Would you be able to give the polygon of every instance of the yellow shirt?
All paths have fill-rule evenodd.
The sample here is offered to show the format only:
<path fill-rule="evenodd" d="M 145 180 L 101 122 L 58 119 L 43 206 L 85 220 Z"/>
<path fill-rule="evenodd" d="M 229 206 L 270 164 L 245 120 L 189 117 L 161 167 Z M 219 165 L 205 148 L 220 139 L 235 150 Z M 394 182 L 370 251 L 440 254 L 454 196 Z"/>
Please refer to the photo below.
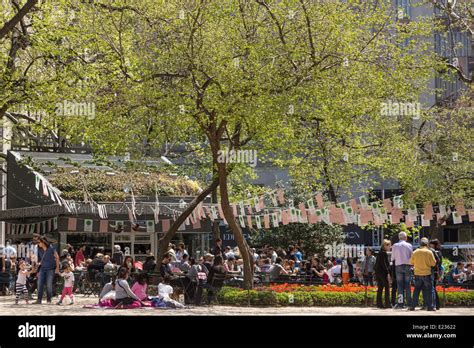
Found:
<path fill-rule="evenodd" d="M 410 261 L 413 266 L 414 264 L 414 276 L 424 276 L 431 275 L 432 272 L 431 267 L 434 267 L 436 264 L 436 260 L 431 250 L 425 247 L 423 247 L 418 249 L 413 253 Z"/>

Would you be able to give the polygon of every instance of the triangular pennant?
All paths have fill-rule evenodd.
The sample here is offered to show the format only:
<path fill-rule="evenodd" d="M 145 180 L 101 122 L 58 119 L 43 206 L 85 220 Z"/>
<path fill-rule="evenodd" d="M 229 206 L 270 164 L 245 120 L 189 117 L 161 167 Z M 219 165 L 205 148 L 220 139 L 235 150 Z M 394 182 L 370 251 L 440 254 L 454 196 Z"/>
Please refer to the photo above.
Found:
<path fill-rule="evenodd" d="M 41 179 L 39 175 L 35 173 L 35 187 L 38 191 L 40 189 L 40 185 Z"/>

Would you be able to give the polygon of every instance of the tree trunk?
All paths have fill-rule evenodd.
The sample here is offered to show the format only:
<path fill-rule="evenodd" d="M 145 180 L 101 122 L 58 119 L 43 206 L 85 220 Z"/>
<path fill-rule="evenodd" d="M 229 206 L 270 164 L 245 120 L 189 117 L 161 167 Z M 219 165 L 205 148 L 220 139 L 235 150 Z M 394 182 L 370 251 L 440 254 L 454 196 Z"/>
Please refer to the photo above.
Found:
<path fill-rule="evenodd" d="M 214 221 L 212 222 L 212 226 L 213 240 L 216 241 L 219 237 L 220 239 L 220 232 L 219 223 L 218 221 Z M 217 195 L 217 186 L 212 192 L 211 201 L 212 203 L 216 203 L 218 202 Z"/>
<path fill-rule="evenodd" d="M 223 212 L 229 226 L 233 233 L 241 254 L 243 260 L 244 272 L 244 289 L 252 289 L 253 285 L 253 264 L 249 247 L 243 235 L 243 233 L 240 227 L 236 222 L 234 215 L 229 202 L 227 184 L 226 166 L 225 163 L 217 163 L 219 178 L 219 185 L 221 200 L 221 204 Z"/>
<path fill-rule="evenodd" d="M 188 206 L 174 222 L 171 226 L 169 230 L 165 233 L 163 237 L 159 239 L 158 246 L 158 253 L 156 263 L 155 271 L 159 271 L 163 257 L 167 250 L 167 248 L 173 237 L 176 233 L 178 229 L 185 221 L 193 211 L 199 203 L 203 201 L 211 192 L 215 191 L 219 183 L 219 178 L 215 177 L 210 185 L 199 194 Z"/>

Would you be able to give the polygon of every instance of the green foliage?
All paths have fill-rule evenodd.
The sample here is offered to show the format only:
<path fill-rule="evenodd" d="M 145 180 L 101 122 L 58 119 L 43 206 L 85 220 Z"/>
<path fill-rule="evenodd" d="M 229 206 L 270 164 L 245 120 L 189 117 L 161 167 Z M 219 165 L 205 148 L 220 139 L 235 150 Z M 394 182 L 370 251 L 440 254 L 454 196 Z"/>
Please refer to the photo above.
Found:
<path fill-rule="evenodd" d="M 239 306 L 248 305 L 250 300 L 251 306 L 318 306 L 322 307 L 327 306 L 348 306 L 361 307 L 366 305 L 366 294 L 363 292 L 325 292 L 321 291 L 301 292 L 296 291 L 291 293 L 285 292 L 279 293 L 263 290 L 258 291 L 254 290 L 250 292 L 236 288 L 224 287 L 218 294 L 218 303 L 224 305 L 234 305 Z M 462 292 L 453 292 L 439 293 L 441 301 L 445 301 L 443 305 L 448 306 L 474 306 L 474 291 L 464 291 Z M 375 306 L 376 292 L 367 292 L 367 306 Z M 420 305 L 422 304 L 421 293 L 420 295 Z M 290 301 L 290 294 L 293 298 L 293 302 Z"/>
<path fill-rule="evenodd" d="M 316 224 L 311 224 L 293 223 L 268 230 L 261 231 L 252 242 L 252 244 L 262 246 L 266 244 L 270 245 L 276 248 L 279 247 L 286 249 L 290 245 L 297 243 L 307 255 L 313 254 L 324 255 L 324 246 L 328 244 L 337 243 L 342 243 L 344 240 L 344 234 L 340 225 L 328 225 L 323 222 L 319 222 Z"/>
<path fill-rule="evenodd" d="M 130 193 L 124 193 L 124 186 L 132 184 L 135 196 L 149 196 L 154 197 L 156 190 L 160 196 L 193 196 L 197 194 L 198 190 L 198 186 L 196 182 L 181 177 L 173 176 L 157 172 L 150 172 L 145 174 L 141 171 L 128 170 L 122 171 L 116 171 L 112 177 L 102 170 L 80 169 L 79 173 L 71 174 L 67 169 L 60 169 L 49 177 L 50 182 L 62 192 L 62 197 L 68 199 L 83 200 L 85 191 L 89 193 L 95 201 L 123 201 Z"/>
<path fill-rule="evenodd" d="M 391 240 L 392 237 L 396 236 L 401 232 L 405 232 L 409 238 L 413 238 L 414 233 L 420 232 L 422 230 L 422 226 L 407 228 L 406 223 L 395 224 L 391 224 L 387 222 L 380 227 L 383 227 L 383 231 L 384 239 Z M 364 230 L 372 232 L 372 231 L 377 230 L 378 227 L 371 223 L 363 227 Z"/>

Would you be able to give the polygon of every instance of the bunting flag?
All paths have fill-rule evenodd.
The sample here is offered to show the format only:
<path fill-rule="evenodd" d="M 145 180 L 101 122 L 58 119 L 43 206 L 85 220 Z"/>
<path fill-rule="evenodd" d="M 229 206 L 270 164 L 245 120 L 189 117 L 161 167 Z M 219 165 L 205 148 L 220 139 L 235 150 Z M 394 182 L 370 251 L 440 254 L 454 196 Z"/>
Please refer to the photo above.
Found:
<path fill-rule="evenodd" d="M 424 218 L 428 220 L 431 220 L 434 214 L 433 207 L 431 202 L 425 202 L 424 205 Z"/>
<path fill-rule="evenodd" d="M 350 201 L 350 205 L 352 209 L 354 214 L 359 213 L 359 206 L 357 204 L 356 199 L 351 199 Z"/>
<path fill-rule="evenodd" d="M 408 211 L 408 215 L 410 218 L 410 219 L 414 221 L 417 218 L 418 214 L 417 208 L 415 204 L 410 204 L 407 211 Z"/>
<path fill-rule="evenodd" d="M 440 204 L 439 207 L 439 213 L 441 216 L 442 217 L 447 216 L 448 214 L 445 206 Z"/>
<path fill-rule="evenodd" d="M 253 227 L 252 220 L 252 216 L 248 215 L 250 216 L 247 216 L 247 224 L 249 228 L 252 228 Z"/>
<path fill-rule="evenodd" d="M 211 213 L 210 215 L 211 221 L 217 220 L 218 219 L 216 207 L 215 206 L 211 206 L 210 211 L 211 209 Z"/>
<path fill-rule="evenodd" d="M 263 210 L 265 207 L 264 197 L 260 197 L 259 200 L 259 206 L 260 210 Z"/>
<path fill-rule="evenodd" d="M 320 209 L 318 209 L 316 210 L 316 214 L 318 218 L 319 221 L 322 221 L 326 223 L 327 224 L 331 224 L 329 217 L 329 213 L 328 209 L 324 208 Z"/>
<path fill-rule="evenodd" d="M 359 197 L 360 205 L 364 210 L 365 210 L 369 208 L 368 202 L 366 197 L 365 196 L 361 196 Z"/>
<path fill-rule="evenodd" d="M 296 213 L 296 208 L 292 207 L 291 207 L 289 211 L 290 211 L 290 222 L 296 223 L 297 221 L 298 223 L 297 211 Z"/>
<path fill-rule="evenodd" d="M 43 191 L 43 195 L 47 197 L 49 196 L 49 192 L 47 183 L 44 180 L 42 183 Z"/>
<path fill-rule="evenodd" d="M 155 232 L 155 225 L 154 220 L 146 220 L 146 231 L 147 233 L 151 233 Z"/>
<path fill-rule="evenodd" d="M 255 218 L 257 229 L 261 229 L 262 227 L 261 222 L 261 218 L 258 214 L 256 217 L 255 215 Z"/>
<path fill-rule="evenodd" d="M 272 201 L 273 206 L 277 206 L 278 204 L 277 200 L 277 196 L 275 192 L 272 192 L 269 194 Z"/>
<path fill-rule="evenodd" d="M 361 225 L 366 225 L 370 222 L 373 222 L 374 220 L 372 211 L 371 211 L 368 209 L 361 208 L 360 211 L 360 221 Z"/>
<path fill-rule="evenodd" d="M 35 187 L 38 191 L 40 188 L 40 184 L 41 180 L 38 174 L 36 172 L 35 174 Z"/>
<path fill-rule="evenodd" d="M 201 222 L 200 220 L 196 220 L 193 224 L 192 227 L 193 225 L 193 229 L 200 229 L 201 227 Z"/>
<path fill-rule="evenodd" d="M 252 215 L 253 214 L 252 209 L 252 204 L 249 203 L 247 206 L 248 212 L 248 214 Z"/>
<path fill-rule="evenodd" d="M 430 218 L 426 219 L 426 217 L 423 213 L 423 215 L 421 215 L 421 225 L 424 227 L 429 227 L 430 225 Z"/>
<path fill-rule="evenodd" d="M 170 220 L 168 219 L 163 219 L 162 222 L 162 229 L 163 233 L 169 232 L 168 231 L 170 227 Z"/>
<path fill-rule="evenodd" d="M 155 206 L 151 208 L 154 214 L 154 220 L 155 224 L 158 224 L 159 222 L 159 218 L 160 208 L 158 192 L 157 188 L 155 188 Z M 202 202 L 197 206 L 202 206 Z M 192 212 L 196 211 L 196 209 Z M 199 215 L 199 211 L 198 209 L 198 213 Z"/>
<path fill-rule="evenodd" d="M 454 211 L 456 212 L 452 212 L 453 219 L 453 223 L 456 224 L 461 224 L 462 222 L 462 217 L 460 213 L 457 212 L 459 211 Z"/>
<path fill-rule="evenodd" d="M 55 217 L 53 219 L 53 230 L 57 230 L 58 228 L 58 219 L 59 218 Z"/>
<path fill-rule="evenodd" d="M 76 231 L 77 229 L 77 219 L 75 218 L 70 218 L 72 217 L 68 218 L 68 222 L 67 229 L 69 231 Z"/>
<path fill-rule="evenodd" d="M 98 213 L 100 218 L 103 219 L 107 219 L 108 217 L 106 207 L 106 205 L 102 204 L 98 204 L 97 207 Z"/>
<path fill-rule="evenodd" d="M 256 212 L 260 212 L 261 210 L 260 206 L 260 202 L 259 197 L 254 197 L 254 207 Z"/>
<path fill-rule="evenodd" d="M 442 225 L 446 225 L 446 216 L 447 216 L 446 214 L 438 213 L 436 215 L 437 219 L 437 223 Z"/>
<path fill-rule="evenodd" d="M 315 195 L 316 203 L 317 208 L 321 209 L 324 208 L 324 202 L 323 198 L 322 193 L 317 193 L 316 197 Z"/>
<path fill-rule="evenodd" d="M 312 198 L 308 200 L 307 203 L 308 209 L 310 212 L 314 212 L 315 210 L 314 200 Z"/>
<path fill-rule="evenodd" d="M 332 204 L 329 209 L 329 212 L 330 220 L 332 223 L 339 224 L 343 225 L 346 224 L 343 214 L 343 212 L 341 208 L 337 207 L 333 204 Z"/>
<path fill-rule="evenodd" d="M 236 204 L 231 204 L 231 207 L 233 212 L 233 216 L 236 217 L 238 215 L 237 208 Z"/>
<path fill-rule="evenodd" d="M 396 208 L 401 208 L 399 209 L 403 208 L 403 203 L 402 196 L 396 196 L 394 197 L 393 198 L 393 206 Z"/>
<path fill-rule="evenodd" d="M 84 219 L 84 232 L 92 232 L 93 228 L 93 220 L 91 219 Z"/>
<path fill-rule="evenodd" d="M 277 192 L 278 201 L 281 205 L 285 204 L 284 191 L 282 189 L 278 189 Z"/>
<path fill-rule="evenodd" d="M 100 223 L 99 227 L 99 231 L 100 233 L 104 233 L 108 232 L 108 220 L 101 220 Z"/>
<path fill-rule="evenodd" d="M 462 199 L 455 199 L 455 208 L 457 213 L 461 216 L 466 215 L 466 211 L 464 205 L 464 200 Z"/>
<path fill-rule="evenodd" d="M 239 218 L 240 226 L 243 228 L 247 227 L 245 225 L 244 217 L 243 215 L 239 215 Z"/>
<path fill-rule="evenodd" d="M 401 208 L 395 207 L 393 208 L 392 209 L 392 214 L 390 215 L 392 224 L 396 224 L 400 223 L 400 221 L 403 216 L 403 214 Z"/>
<path fill-rule="evenodd" d="M 264 227 L 265 229 L 269 229 L 270 227 L 270 221 L 269 214 L 265 214 L 264 217 Z"/>
<path fill-rule="evenodd" d="M 383 203 L 383 207 L 385 208 L 388 213 L 391 213 L 392 209 L 392 204 L 391 199 L 384 199 Z"/>
<path fill-rule="evenodd" d="M 474 222 L 474 209 L 470 209 L 469 211 L 468 209 L 468 214 L 469 222 Z"/>
<path fill-rule="evenodd" d="M 414 226 L 414 220 L 412 220 L 410 215 L 405 215 L 405 224 L 407 228 L 413 228 Z"/>
<path fill-rule="evenodd" d="M 303 202 L 301 202 L 298 207 L 300 211 L 301 210 L 302 215 L 305 215 L 306 214 L 306 210 L 305 205 Z"/>
<path fill-rule="evenodd" d="M 309 215 L 309 223 L 312 224 L 316 224 L 318 222 L 318 218 L 317 217 L 316 212 L 310 212 Z"/>
<path fill-rule="evenodd" d="M 283 212 L 282 210 L 282 224 L 284 225 L 288 225 L 290 223 L 290 219 L 288 210 L 284 210 Z"/>
<path fill-rule="evenodd" d="M 279 225 L 277 215 L 278 214 L 274 213 L 272 215 L 271 213 L 272 221 L 272 226 L 274 227 L 278 227 Z"/>
<path fill-rule="evenodd" d="M 245 209 L 244 204 L 245 203 L 241 202 L 240 201 L 239 206 L 241 214 L 239 214 L 244 216 L 246 215 L 245 213 Z"/>

